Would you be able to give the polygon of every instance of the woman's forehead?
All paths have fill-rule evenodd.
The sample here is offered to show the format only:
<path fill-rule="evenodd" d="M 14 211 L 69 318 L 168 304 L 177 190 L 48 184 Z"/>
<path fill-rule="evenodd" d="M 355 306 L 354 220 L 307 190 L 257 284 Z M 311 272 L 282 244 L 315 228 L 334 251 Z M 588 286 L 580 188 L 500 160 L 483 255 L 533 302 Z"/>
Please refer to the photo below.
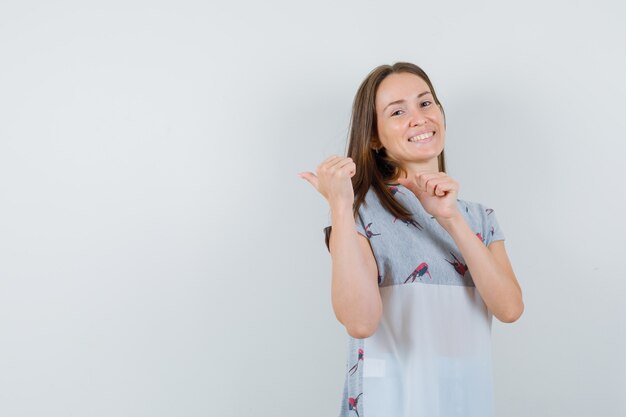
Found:
<path fill-rule="evenodd" d="M 418 96 L 424 92 L 430 92 L 428 85 L 423 79 L 416 75 L 411 73 L 395 73 L 389 75 L 382 81 L 377 90 L 376 99 L 376 107 L 382 109 L 390 103 L 402 100 L 408 100 Z"/>

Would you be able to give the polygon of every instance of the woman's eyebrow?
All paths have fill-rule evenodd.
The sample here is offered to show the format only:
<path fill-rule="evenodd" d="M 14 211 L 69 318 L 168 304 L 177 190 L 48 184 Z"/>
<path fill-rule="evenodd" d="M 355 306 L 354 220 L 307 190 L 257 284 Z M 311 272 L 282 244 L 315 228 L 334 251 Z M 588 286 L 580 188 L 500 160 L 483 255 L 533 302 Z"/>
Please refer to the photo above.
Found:
<path fill-rule="evenodd" d="M 390 106 L 397 104 L 404 103 L 405 101 L 404 99 L 400 99 L 387 104 L 383 110 L 384 111 Z M 418 94 L 417 98 L 419 98 L 427 94 L 431 94 L 431 92 L 429 91 L 425 91 L 419 94 Z"/>

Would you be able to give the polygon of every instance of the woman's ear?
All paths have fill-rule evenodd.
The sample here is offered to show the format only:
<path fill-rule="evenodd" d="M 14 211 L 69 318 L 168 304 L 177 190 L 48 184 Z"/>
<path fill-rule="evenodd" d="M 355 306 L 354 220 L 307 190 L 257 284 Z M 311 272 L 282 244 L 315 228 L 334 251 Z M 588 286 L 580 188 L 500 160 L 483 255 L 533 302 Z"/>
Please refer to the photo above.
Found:
<path fill-rule="evenodd" d="M 381 143 L 375 135 L 370 141 L 370 145 L 369 145 L 371 149 L 377 152 L 383 147 Z"/>

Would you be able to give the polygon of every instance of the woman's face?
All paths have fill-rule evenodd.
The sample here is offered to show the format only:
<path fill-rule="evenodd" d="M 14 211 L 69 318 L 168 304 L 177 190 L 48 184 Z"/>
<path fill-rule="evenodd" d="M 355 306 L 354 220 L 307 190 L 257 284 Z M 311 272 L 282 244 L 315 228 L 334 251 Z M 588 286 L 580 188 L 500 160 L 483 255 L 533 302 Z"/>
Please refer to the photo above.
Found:
<path fill-rule="evenodd" d="M 382 81 L 377 90 L 375 104 L 377 116 L 377 130 L 380 143 L 373 143 L 377 147 L 383 146 L 386 150 L 387 155 L 405 169 L 412 167 L 417 168 L 438 167 L 436 159 L 444 147 L 445 132 L 443 115 L 439 106 L 435 103 L 434 98 L 426 82 L 419 77 L 411 73 L 395 73 L 388 76 Z"/>

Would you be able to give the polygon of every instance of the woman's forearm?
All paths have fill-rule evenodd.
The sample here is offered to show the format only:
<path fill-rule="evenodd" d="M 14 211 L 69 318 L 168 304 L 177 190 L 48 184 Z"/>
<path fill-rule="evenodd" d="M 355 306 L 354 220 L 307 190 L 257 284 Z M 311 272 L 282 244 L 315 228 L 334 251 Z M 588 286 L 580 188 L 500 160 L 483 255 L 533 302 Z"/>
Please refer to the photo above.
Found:
<path fill-rule="evenodd" d="M 515 321 L 522 313 L 524 307 L 521 290 L 515 277 L 498 263 L 491 251 L 479 240 L 460 213 L 459 215 L 451 219 L 438 221 L 451 236 L 459 249 L 467 265 L 475 285 L 487 307 L 500 321 L 509 323 Z"/>
<path fill-rule="evenodd" d="M 357 232 L 351 207 L 337 207 L 331 208 L 332 230 L 330 237 L 330 249 L 332 260 L 332 303 L 337 319 L 343 324 L 350 335 L 356 338 L 362 338 L 369 337 L 377 329 L 382 313 L 382 303 L 377 282 L 377 268 L 374 257 L 368 243 L 359 242 L 360 238 Z"/>

